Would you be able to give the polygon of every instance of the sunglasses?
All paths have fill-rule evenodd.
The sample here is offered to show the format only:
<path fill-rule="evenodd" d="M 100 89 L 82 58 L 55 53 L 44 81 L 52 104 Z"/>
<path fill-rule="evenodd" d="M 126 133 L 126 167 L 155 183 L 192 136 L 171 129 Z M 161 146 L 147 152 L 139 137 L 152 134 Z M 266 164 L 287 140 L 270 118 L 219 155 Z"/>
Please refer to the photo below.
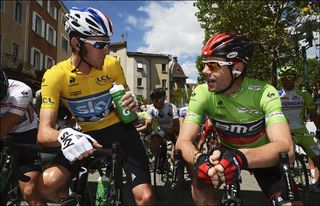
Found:
<path fill-rule="evenodd" d="M 99 49 L 103 49 L 107 48 L 110 44 L 110 40 L 106 41 L 99 41 L 93 40 L 89 40 L 82 38 L 78 38 L 82 41 L 86 43 L 91 44 L 94 48 Z"/>
<path fill-rule="evenodd" d="M 220 69 L 223 66 L 230 66 L 234 64 L 236 62 L 230 62 L 218 61 L 214 60 L 216 61 L 203 61 L 204 64 L 210 68 L 210 69 L 215 71 Z"/>

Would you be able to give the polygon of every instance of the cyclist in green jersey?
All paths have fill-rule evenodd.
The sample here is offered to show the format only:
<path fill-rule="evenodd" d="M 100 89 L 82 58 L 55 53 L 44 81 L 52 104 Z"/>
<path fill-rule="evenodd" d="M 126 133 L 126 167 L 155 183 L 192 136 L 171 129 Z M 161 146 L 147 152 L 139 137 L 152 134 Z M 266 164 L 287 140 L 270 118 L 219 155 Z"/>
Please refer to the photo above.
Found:
<path fill-rule="evenodd" d="M 302 205 L 297 188 L 292 187 L 295 199 L 291 202 L 287 196 L 287 188 L 279 170 L 279 152 L 288 152 L 291 162 L 294 158 L 294 150 L 288 124 L 281 108 L 281 101 L 276 89 L 272 86 L 263 82 L 245 77 L 246 66 L 253 54 L 253 45 L 249 39 L 244 36 L 231 33 L 221 33 L 211 37 L 202 49 L 202 55 L 205 59 L 203 72 L 206 82 L 197 86 L 192 93 L 189 103 L 188 112 L 179 134 L 176 147 L 182 150 L 183 159 L 194 169 L 192 173 L 192 194 L 194 202 L 199 205 L 213 205 L 218 204 L 218 188 L 222 183 L 231 184 L 238 180 L 241 170 L 250 170 L 254 175 L 260 187 L 270 201 L 275 205 Z M 202 115 L 206 113 L 215 128 L 220 140 L 222 147 L 204 154 L 194 146 L 193 141 L 197 136 L 200 127 Z"/>
<path fill-rule="evenodd" d="M 314 136 L 310 135 L 304 123 L 306 119 L 306 113 L 308 113 L 310 118 L 315 124 L 318 130 L 320 127 L 320 119 L 318 114 L 316 110 L 316 105 L 313 103 L 311 95 L 306 91 L 300 91 L 295 88 L 295 82 L 297 78 L 297 71 L 291 66 L 285 66 L 280 69 L 279 75 L 281 84 L 283 89 L 279 90 L 279 94 L 282 102 L 282 108 L 285 115 L 289 123 L 290 129 L 296 144 L 302 146 L 306 153 L 308 157 L 312 160 L 316 167 L 316 176 L 318 176 L 320 165 L 319 159 L 320 155 L 319 149 L 317 144 L 314 140 Z M 311 187 L 312 191 L 320 192 L 319 191 L 320 182 L 318 181 L 313 181 Z M 313 177 L 317 180 L 320 177 Z"/>

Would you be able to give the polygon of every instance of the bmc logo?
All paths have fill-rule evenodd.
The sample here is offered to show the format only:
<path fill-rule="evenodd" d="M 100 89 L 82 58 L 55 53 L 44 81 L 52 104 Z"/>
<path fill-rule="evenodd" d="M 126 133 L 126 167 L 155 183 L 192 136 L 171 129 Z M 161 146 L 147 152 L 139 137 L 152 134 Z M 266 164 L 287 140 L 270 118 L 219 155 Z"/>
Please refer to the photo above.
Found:
<path fill-rule="evenodd" d="M 217 130 L 225 134 L 226 133 L 230 133 L 238 135 L 241 134 L 241 135 L 256 134 L 260 132 L 264 127 L 265 123 L 264 118 L 260 120 L 258 120 L 258 121 L 246 124 L 236 124 L 220 122 L 215 122 L 215 126 Z"/>

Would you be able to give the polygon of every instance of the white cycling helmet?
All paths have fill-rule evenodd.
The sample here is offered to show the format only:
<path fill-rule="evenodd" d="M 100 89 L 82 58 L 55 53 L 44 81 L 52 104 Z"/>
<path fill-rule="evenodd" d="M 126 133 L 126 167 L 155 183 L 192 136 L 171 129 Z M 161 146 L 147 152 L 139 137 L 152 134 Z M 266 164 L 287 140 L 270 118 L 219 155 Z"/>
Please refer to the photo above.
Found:
<path fill-rule="evenodd" d="M 112 23 L 110 19 L 108 17 L 98 10 L 90 7 L 86 8 L 79 8 L 73 7 L 70 9 L 70 13 L 66 14 L 65 31 L 70 35 L 71 32 L 75 32 L 78 34 L 86 36 L 84 37 L 93 36 L 104 36 L 109 37 L 113 35 Z"/>

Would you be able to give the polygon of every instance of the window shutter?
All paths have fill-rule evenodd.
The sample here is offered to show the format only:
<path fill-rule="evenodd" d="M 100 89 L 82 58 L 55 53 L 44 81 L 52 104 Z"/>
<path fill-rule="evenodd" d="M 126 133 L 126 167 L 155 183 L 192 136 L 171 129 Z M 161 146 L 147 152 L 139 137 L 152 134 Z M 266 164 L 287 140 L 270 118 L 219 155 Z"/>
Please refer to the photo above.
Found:
<path fill-rule="evenodd" d="M 36 14 L 33 10 L 32 19 L 32 30 L 35 31 L 36 31 Z"/>
<path fill-rule="evenodd" d="M 31 52 L 30 57 L 30 61 L 31 65 L 35 66 L 34 63 L 34 46 L 33 48 L 32 46 L 31 50 L 30 54 Z"/>
<path fill-rule="evenodd" d="M 39 70 L 42 71 L 43 69 L 43 55 L 40 51 L 40 66 Z"/>
<path fill-rule="evenodd" d="M 56 46 L 56 32 L 57 31 L 53 30 L 53 45 Z"/>
<path fill-rule="evenodd" d="M 42 24 L 42 28 L 41 35 L 44 39 L 45 37 L 45 22 L 42 18 L 41 20 Z"/>

